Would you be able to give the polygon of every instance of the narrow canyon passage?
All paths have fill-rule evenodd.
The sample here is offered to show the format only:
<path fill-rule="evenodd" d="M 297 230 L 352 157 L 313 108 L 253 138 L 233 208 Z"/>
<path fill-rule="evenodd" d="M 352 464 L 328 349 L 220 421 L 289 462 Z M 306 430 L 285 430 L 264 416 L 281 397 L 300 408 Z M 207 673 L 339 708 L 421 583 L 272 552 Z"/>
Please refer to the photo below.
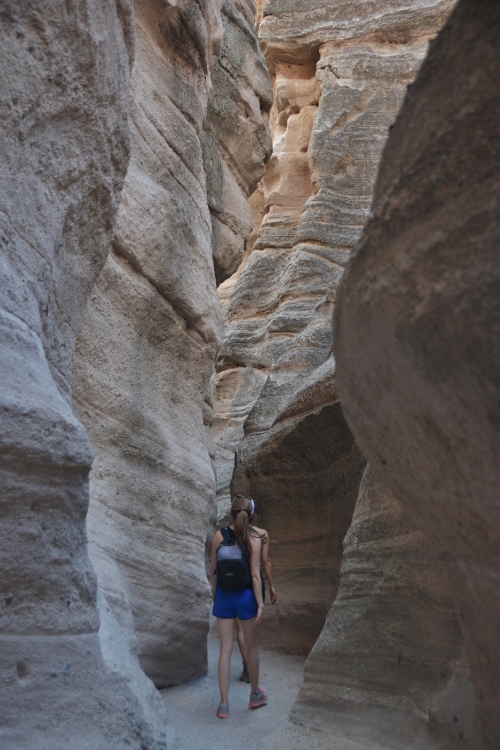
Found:
<path fill-rule="evenodd" d="M 0 749 L 5 750 L 444 750 L 498 750 L 500 744 L 498 623 L 500 618 L 499 383 L 500 6 L 496 0 L 122 0 L 3 0 L 0 10 L 0 531 Z M 269 704 L 251 712 L 235 641 L 227 721 L 216 718 L 218 637 L 213 615 L 207 555 L 215 531 L 229 523 L 232 498 L 238 493 L 256 500 L 256 524 L 267 529 L 278 603 L 265 606 L 259 682 L 270 691 Z"/>
<path fill-rule="evenodd" d="M 241 660 L 236 646 L 233 654 L 230 687 L 230 718 L 226 721 L 216 719 L 215 714 L 219 699 L 217 672 L 217 663 L 219 651 L 219 641 L 216 631 L 212 629 L 208 639 L 208 674 L 189 683 L 160 691 L 168 713 L 167 736 L 167 747 L 171 750 L 232 750 L 240 746 L 246 750 L 273 750 L 280 741 L 282 732 L 302 681 L 303 658 L 261 649 L 261 682 L 270 692 L 269 704 L 257 710 L 248 710 L 249 685 L 238 680 L 241 669 Z"/>

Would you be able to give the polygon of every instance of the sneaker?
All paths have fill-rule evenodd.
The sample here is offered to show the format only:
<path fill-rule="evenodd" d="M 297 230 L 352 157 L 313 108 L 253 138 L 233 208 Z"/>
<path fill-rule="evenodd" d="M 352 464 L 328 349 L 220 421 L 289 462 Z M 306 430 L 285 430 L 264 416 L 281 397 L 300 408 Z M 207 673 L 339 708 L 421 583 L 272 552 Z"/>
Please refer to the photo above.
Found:
<path fill-rule="evenodd" d="M 248 671 L 244 669 L 243 669 L 239 677 L 239 681 L 250 683 L 250 676 Z"/>
<path fill-rule="evenodd" d="M 257 693 L 251 693 L 250 696 L 249 708 L 254 709 L 259 707 L 265 704 L 268 699 L 268 691 L 263 688 L 259 687 Z"/>
<path fill-rule="evenodd" d="M 219 704 L 216 714 L 218 718 L 222 718 L 222 719 L 230 717 L 229 716 L 229 708 L 228 704 Z"/>

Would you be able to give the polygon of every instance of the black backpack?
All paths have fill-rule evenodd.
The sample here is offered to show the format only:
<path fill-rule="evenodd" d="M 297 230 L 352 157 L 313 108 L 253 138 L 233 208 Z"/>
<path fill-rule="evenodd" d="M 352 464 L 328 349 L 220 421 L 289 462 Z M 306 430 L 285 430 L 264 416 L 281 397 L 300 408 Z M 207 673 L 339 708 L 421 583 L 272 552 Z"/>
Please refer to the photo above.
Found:
<path fill-rule="evenodd" d="M 216 555 L 217 563 L 216 569 L 217 577 L 217 583 L 224 591 L 241 591 L 247 589 L 252 588 L 252 583 L 250 567 L 246 545 L 239 545 L 232 529 L 226 527 L 220 530 L 223 536 L 223 540 L 217 549 Z"/>

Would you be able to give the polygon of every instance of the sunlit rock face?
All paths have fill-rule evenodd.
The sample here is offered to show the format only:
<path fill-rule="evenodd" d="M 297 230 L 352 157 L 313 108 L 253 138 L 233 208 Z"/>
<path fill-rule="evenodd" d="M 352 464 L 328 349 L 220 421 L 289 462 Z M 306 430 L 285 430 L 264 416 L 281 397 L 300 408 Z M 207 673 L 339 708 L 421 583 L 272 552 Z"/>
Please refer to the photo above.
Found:
<path fill-rule="evenodd" d="M 497 455 L 499 415 L 498 347 L 500 284 L 498 259 L 500 151 L 498 141 L 500 59 L 498 53 L 500 8 L 496 2 L 475 3 L 463 0 L 436 42 L 410 92 L 385 150 L 375 192 L 373 212 L 343 286 L 336 324 L 340 387 L 347 418 L 379 478 L 407 504 L 435 550 L 448 567 L 450 582 L 466 635 L 476 696 L 476 747 L 492 749 L 500 746 L 499 689 L 500 654 L 496 624 L 499 618 L 499 464 Z"/>
<path fill-rule="evenodd" d="M 209 438 L 215 354 L 221 342 L 222 316 L 216 290 L 216 273 L 225 276 L 237 263 L 253 221 L 246 197 L 261 176 L 271 148 L 266 111 L 272 104 L 272 91 L 255 31 L 244 13 L 225 1 L 222 12 L 217 2 L 162 7 L 153 1 L 136 3 L 136 52 L 131 87 L 132 154 L 110 255 L 93 292 L 80 333 L 75 362 L 75 405 L 90 435 L 95 454 L 88 525 L 91 555 L 105 596 L 141 664 L 157 686 L 171 685 L 205 673 L 210 596 L 204 565 L 205 534 L 213 511 L 215 483 Z"/>
<path fill-rule="evenodd" d="M 85 519 L 88 503 L 88 474 L 93 456 L 86 433 L 71 411 L 71 365 L 76 336 L 88 296 L 106 258 L 129 157 L 128 90 L 133 51 L 133 21 L 130 3 L 77 2 L 52 0 L 48 2 L 2 2 L 0 55 L 1 59 L 0 216 L 2 250 L 0 290 L 0 396 L 1 400 L 0 459 L 2 517 L 0 553 L 1 583 L 0 616 L 0 686 L 1 746 L 6 750 L 36 747 L 45 750 L 70 746 L 76 750 L 109 746 L 142 746 L 130 720 L 142 721 L 143 741 L 156 748 L 156 740 L 132 687 L 133 660 L 124 659 L 122 666 L 131 676 L 128 683 L 110 663 L 110 655 L 99 629 L 96 579 L 88 556 Z"/>
<path fill-rule="evenodd" d="M 352 513 L 364 463 L 350 460 L 343 418 L 333 418 L 325 443 L 321 429 L 307 438 L 294 436 L 296 462 L 281 455 L 287 471 L 264 474 L 269 452 L 277 457 L 283 404 L 298 398 L 309 377 L 325 386 L 332 383 L 327 401 L 309 402 L 287 427 L 287 434 L 302 428 L 302 420 L 322 419 L 322 408 L 340 412 L 334 377 L 332 312 L 346 263 L 368 217 L 380 157 L 391 125 L 426 53 L 428 40 L 445 21 L 453 2 L 407 3 L 403 2 L 322 4 L 309 2 L 269 2 L 259 8 L 259 38 L 273 78 L 274 101 L 270 116 L 274 152 L 258 189 L 251 199 L 255 224 L 243 262 L 237 273 L 218 288 L 227 325 L 218 359 L 214 435 L 216 451 L 218 516 L 221 522 L 227 512 L 232 478 L 235 491 L 253 491 L 274 540 L 288 536 L 287 519 L 270 509 L 287 497 L 297 510 L 306 494 L 311 507 L 304 547 L 313 545 L 328 504 L 341 508 L 345 519 L 334 532 L 338 553 L 318 558 L 319 588 L 305 586 L 314 605 L 316 637 L 333 600 L 338 581 L 342 539 Z M 299 627 L 290 614 L 305 606 L 302 587 L 315 565 L 303 562 L 304 580 L 298 573 L 302 544 L 286 560 L 280 556 L 280 542 L 272 552 L 277 559 L 278 585 L 282 593 L 276 608 L 269 612 L 270 628 L 261 636 L 274 642 L 273 619 L 280 621 L 282 648 L 296 650 L 299 629 L 310 634 L 301 644 L 305 653 L 312 645 L 310 623 L 305 612 Z M 332 476 L 327 482 L 315 460 L 321 455 L 320 466 L 333 465 L 338 459 L 337 445 L 345 445 L 344 462 L 349 468 L 349 478 L 339 469 L 346 491 L 339 494 Z M 293 482 L 302 462 L 312 461 L 308 480 L 302 484 Z M 330 445 L 330 459 L 324 452 Z"/>

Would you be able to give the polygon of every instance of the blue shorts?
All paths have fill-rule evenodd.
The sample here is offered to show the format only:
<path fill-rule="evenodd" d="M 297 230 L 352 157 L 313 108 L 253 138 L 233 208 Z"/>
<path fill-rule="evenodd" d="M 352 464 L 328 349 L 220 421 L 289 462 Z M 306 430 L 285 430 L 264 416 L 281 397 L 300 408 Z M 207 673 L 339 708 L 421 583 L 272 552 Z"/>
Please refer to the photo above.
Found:
<path fill-rule="evenodd" d="M 217 585 L 215 600 L 213 610 L 213 615 L 220 618 L 233 619 L 237 617 L 241 620 L 251 619 L 257 615 L 258 607 L 255 595 L 253 589 L 246 589 L 242 591 L 224 591 Z"/>

